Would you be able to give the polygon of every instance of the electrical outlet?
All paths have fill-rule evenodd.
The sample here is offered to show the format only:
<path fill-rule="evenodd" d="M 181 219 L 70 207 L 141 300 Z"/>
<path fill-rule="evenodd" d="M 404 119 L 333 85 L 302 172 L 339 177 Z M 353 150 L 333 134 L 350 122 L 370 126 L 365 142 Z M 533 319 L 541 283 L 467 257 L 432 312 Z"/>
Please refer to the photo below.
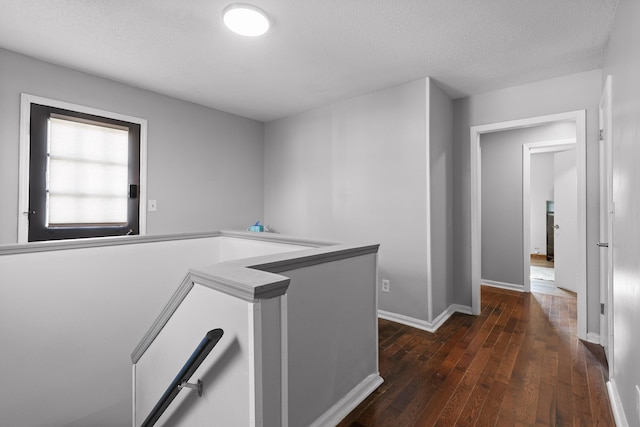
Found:
<path fill-rule="evenodd" d="M 155 200 L 148 200 L 148 211 L 153 212 L 157 210 L 157 201 Z"/>
<path fill-rule="evenodd" d="M 390 281 L 386 279 L 383 279 L 382 282 L 382 292 L 389 292 L 390 290 Z"/>

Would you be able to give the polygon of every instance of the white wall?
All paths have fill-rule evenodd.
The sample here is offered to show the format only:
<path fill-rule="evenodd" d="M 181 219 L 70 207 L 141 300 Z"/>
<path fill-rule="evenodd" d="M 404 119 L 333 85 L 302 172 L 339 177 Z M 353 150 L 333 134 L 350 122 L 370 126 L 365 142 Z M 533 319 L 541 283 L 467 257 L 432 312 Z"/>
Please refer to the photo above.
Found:
<path fill-rule="evenodd" d="M 640 383 L 640 368 L 637 362 L 640 351 L 640 341 L 638 337 L 638 326 L 640 321 L 640 223 L 638 219 L 640 211 L 640 169 L 637 164 L 640 157 L 640 66 L 640 27 L 636 21 L 640 13 L 640 1 L 620 0 L 610 41 L 603 76 L 612 75 L 612 89 L 613 111 L 612 119 L 613 139 L 613 197 L 616 209 L 613 236 L 613 256 L 614 326 L 615 330 L 613 375 L 630 427 L 640 426 L 636 404 L 636 394 L 634 387 Z"/>
<path fill-rule="evenodd" d="M 531 174 L 530 187 L 530 253 L 535 254 L 537 249 L 539 254 L 547 254 L 547 247 L 546 243 L 547 239 L 546 214 L 547 210 L 545 202 L 554 200 L 554 153 L 538 153 L 531 156 L 530 170 Z"/>
<path fill-rule="evenodd" d="M 219 327 L 225 332 L 217 345 L 190 379 L 190 383 L 196 383 L 199 378 L 203 381 L 203 394 L 199 398 L 195 390 L 182 390 L 158 421 L 158 426 L 192 426 L 217 424 L 226 421 L 227 425 L 250 426 L 251 367 L 254 362 L 252 351 L 254 331 L 251 313 L 253 304 L 232 296 L 213 290 L 201 285 L 195 284 L 160 333 L 135 365 L 135 401 L 136 409 L 135 426 L 140 426 L 208 331 Z M 277 389 L 271 391 L 279 397 L 281 391 Z M 273 339 L 279 341 L 279 335 Z"/>
<path fill-rule="evenodd" d="M 575 123 L 557 123 L 547 125 L 483 134 L 480 139 L 481 157 L 482 243 L 482 279 L 522 286 L 524 285 L 522 212 L 523 203 L 522 180 L 523 169 L 522 164 L 522 144 L 575 138 Z"/>
<path fill-rule="evenodd" d="M 373 241 L 381 244 L 379 255 L 379 277 L 391 280 L 391 292 L 379 294 L 379 307 L 384 310 L 426 320 L 428 316 L 426 259 L 429 255 L 426 242 L 427 194 L 427 79 L 422 79 L 265 124 L 265 220 L 271 229 L 293 235 L 318 237 L 350 242 Z"/>
<path fill-rule="evenodd" d="M 197 105 L 41 61 L 12 52 L 0 49 L 0 201 L 0 245 L 17 243 L 19 122 L 20 96 L 22 92 L 100 109 L 148 119 L 148 197 L 157 200 L 158 211 L 148 213 L 148 234 L 160 234 L 203 231 L 222 229 L 243 229 L 263 216 L 263 123 Z"/>
<path fill-rule="evenodd" d="M 255 257 L 272 254 L 289 252 L 307 249 L 311 247 L 290 244 L 256 240 L 245 238 L 236 238 L 223 236 L 219 238 L 220 242 L 220 256 L 219 261 L 221 262 L 243 258 Z"/>
<path fill-rule="evenodd" d="M 44 427 L 131 426 L 131 353 L 153 322 L 182 280 L 190 267 L 216 263 L 219 256 L 219 240 L 210 238 L 8 255 L 0 255 L 0 375 L 3 385 L 0 389 L 0 424 L 15 427 Z"/>
<path fill-rule="evenodd" d="M 529 84 L 517 86 L 460 99 L 454 101 L 454 252 L 457 266 L 454 271 L 455 295 L 455 302 L 464 305 L 471 305 L 471 258 L 470 155 L 469 127 L 472 126 L 587 109 L 587 142 L 587 242 L 596 242 L 598 238 L 599 217 L 598 212 L 598 110 L 601 88 L 601 70 L 595 70 Z M 595 244 L 587 244 L 587 291 L 588 331 L 597 333 L 599 329 L 599 254 Z"/>

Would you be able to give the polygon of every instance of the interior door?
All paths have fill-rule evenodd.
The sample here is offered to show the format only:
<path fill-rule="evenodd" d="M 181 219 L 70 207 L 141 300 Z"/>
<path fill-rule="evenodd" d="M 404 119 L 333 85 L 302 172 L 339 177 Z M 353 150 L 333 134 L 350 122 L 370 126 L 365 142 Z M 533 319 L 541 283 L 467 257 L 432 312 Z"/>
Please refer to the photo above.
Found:
<path fill-rule="evenodd" d="M 554 172 L 555 232 L 554 239 L 555 247 L 554 256 L 555 282 L 557 286 L 572 292 L 577 292 L 577 251 L 578 247 L 577 222 L 577 183 L 576 160 L 576 149 L 571 149 L 554 154 Z"/>
<path fill-rule="evenodd" d="M 613 362 L 611 355 L 613 342 L 612 310 L 613 306 L 612 295 L 613 273 L 612 265 L 613 255 L 613 231 L 614 209 L 612 194 L 612 153 L 610 111 L 611 106 L 610 93 L 610 76 L 605 85 L 600 105 L 600 128 L 601 135 L 599 148 L 600 174 L 600 230 L 599 234 L 600 258 L 600 299 L 601 303 L 600 328 L 601 343 L 604 348 L 606 357 L 610 364 L 610 372 L 614 372 L 611 366 Z"/>

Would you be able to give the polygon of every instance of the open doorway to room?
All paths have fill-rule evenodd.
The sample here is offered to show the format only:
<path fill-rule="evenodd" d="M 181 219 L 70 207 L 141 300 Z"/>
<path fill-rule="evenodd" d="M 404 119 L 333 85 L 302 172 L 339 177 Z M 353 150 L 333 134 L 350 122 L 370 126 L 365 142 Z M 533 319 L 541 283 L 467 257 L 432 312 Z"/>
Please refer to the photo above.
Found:
<path fill-rule="evenodd" d="M 534 139 L 527 143 L 517 144 L 515 149 L 520 150 L 521 160 L 510 161 L 503 159 L 497 163 L 512 169 L 521 174 L 511 178 L 500 172 L 491 177 L 491 171 L 500 170 L 484 163 L 491 149 L 489 143 L 481 145 L 481 140 L 511 131 L 561 123 L 566 123 L 573 128 L 575 141 L 572 155 L 575 160 L 575 183 L 576 211 L 571 221 L 575 227 L 576 239 L 571 248 L 575 261 L 572 278 L 577 296 L 577 332 L 579 338 L 586 339 L 587 332 L 586 317 L 586 128 L 585 110 L 471 127 L 470 131 L 471 201 L 471 261 L 472 283 L 472 309 L 474 313 L 480 313 L 480 285 L 488 280 L 483 275 L 493 276 L 496 272 L 500 274 L 491 285 L 527 292 L 531 291 L 530 267 L 531 263 L 530 242 L 530 197 L 523 194 L 529 190 L 531 153 L 533 149 L 545 149 L 544 145 L 552 142 L 558 145 L 558 140 L 539 143 Z M 485 194 L 484 189 L 498 184 L 507 186 L 492 196 Z M 513 223 L 518 222 L 518 228 L 514 228 L 504 221 L 505 215 L 510 214 L 513 220 L 514 212 L 516 218 Z M 558 249 L 554 248 L 555 281 L 558 282 Z M 557 202 L 554 195 L 554 215 L 558 214 Z M 499 236 L 492 244 L 486 236 Z M 493 224 L 484 224 L 486 215 L 492 220 Z M 494 246 L 502 247 L 498 256 Z M 570 229 L 560 224 L 560 230 Z M 494 211 L 490 213 L 487 209 L 492 207 Z M 559 139 L 571 139 L 564 136 Z M 505 200 L 510 202 L 507 207 Z M 516 192 L 516 186 L 521 190 Z"/>
<path fill-rule="evenodd" d="M 532 291 L 534 291 L 536 286 L 555 288 L 554 250 L 555 246 L 554 235 L 555 216 L 554 191 L 554 171 L 553 152 L 547 153 L 536 153 L 531 156 L 530 191 L 530 276 Z"/>
<path fill-rule="evenodd" d="M 573 294 L 577 293 L 576 273 L 577 265 L 576 253 L 577 241 L 577 182 L 575 136 L 568 139 L 527 144 L 523 145 L 523 207 L 528 206 L 528 212 L 523 211 L 523 224 L 529 224 L 529 242 L 525 244 L 524 250 L 530 252 L 529 275 L 531 292 L 536 292 L 557 295 Z M 525 174 L 530 178 L 527 186 Z"/>
<path fill-rule="evenodd" d="M 556 247 L 559 252 L 561 264 L 558 268 L 561 278 L 558 282 L 562 288 L 576 292 L 575 267 L 577 189 L 576 182 L 575 137 L 575 123 L 568 120 L 522 128 L 496 131 L 484 134 L 480 137 L 481 159 L 481 228 L 482 233 L 481 252 L 481 267 L 482 283 L 491 286 L 529 292 L 531 272 L 535 274 L 534 278 L 555 285 L 556 262 Z M 555 216 L 555 204 L 561 208 Z M 563 196 L 554 199 L 554 194 Z M 529 258 L 534 258 L 533 266 Z"/>

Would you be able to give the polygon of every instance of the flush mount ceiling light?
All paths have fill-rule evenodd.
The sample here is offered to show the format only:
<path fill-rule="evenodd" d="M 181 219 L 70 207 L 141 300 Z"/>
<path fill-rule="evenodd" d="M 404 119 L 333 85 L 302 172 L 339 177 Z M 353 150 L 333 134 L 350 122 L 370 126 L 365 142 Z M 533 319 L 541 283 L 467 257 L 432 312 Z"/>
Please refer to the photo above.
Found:
<path fill-rule="evenodd" d="M 264 11 L 254 6 L 245 4 L 233 4 L 226 7 L 223 12 L 223 21 L 230 30 L 240 35 L 253 37 L 262 35 L 268 31 L 270 24 L 268 17 Z"/>

